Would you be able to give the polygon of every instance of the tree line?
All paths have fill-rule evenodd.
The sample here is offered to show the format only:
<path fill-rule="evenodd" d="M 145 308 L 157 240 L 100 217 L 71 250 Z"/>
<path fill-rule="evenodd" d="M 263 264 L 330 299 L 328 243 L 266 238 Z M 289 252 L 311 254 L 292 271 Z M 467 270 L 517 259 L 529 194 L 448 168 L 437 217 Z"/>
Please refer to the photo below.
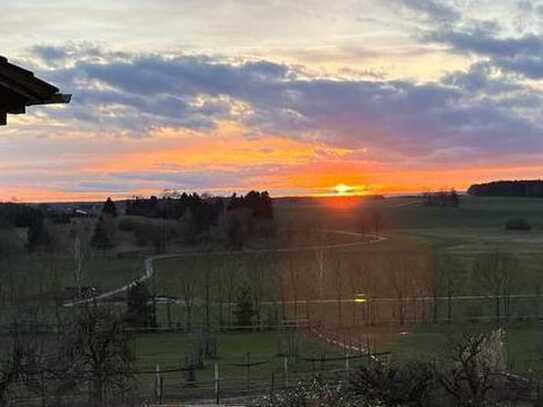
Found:
<path fill-rule="evenodd" d="M 459 196 L 455 189 L 451 189 L 450 191 L 426 192 L 422 195 L 423 201 L 423 205 L 429 207 L 458 207 L 460 202 Z"/>
<path fill-rule="evenodd" d="M 157 252 L 166 252 L 167 240 L 180 239 L 187 243 L 196 243 L 202 240 L 210 240 L 212 236 L 217 240 L 224 240 L 230 248 L 241 249 L 251 237 L 269 232 L 269 221 L 273 220 L 273 209 L 272 200 L 267 192 L 251 191 L 245 195 L 233 194 L 230 198 L 201 196 L 196 193 L 189 194 L 185 193 L 169 194 L 161 198 L 154 196 L 148 198 L 135 198 L 126 202 L 126 215 L 177 221 L 178 223 L 165 223 L 161 226 L 150 224 L 143 225 L 132 219 L 125 218 L 118 222 L 118 228 L 123 231 L 133 231 L 138 246 L 144 246 L 151 242 Z M 115 203 L 108 198 L 97 221 L 91 243 L 94 248 L 107 250 L 115 246 L 115 231 L 114 218 L 118 215 Z"/>
<path fill-rule="evenodd" d="M 508 197 L 543 197 L 543 180 L 516 180 L 514 181 L 497 181 L 471 185 L 468 190 L 468 194 L 475 196 L 485 196 Z"/>
<path fill-rule="evenodd" d="M 172 219 L 178 219 L 184 216 L 187 211 L 191 212 L 192 216 L 198 220 L 202 230 L 207 228 L 211 225 L 216 223 L 218 218 L 224 210 L 233 210 L 243 208 L 250 209 L 255 217 L 273 218 L 273 212 L 272 201 L 267 191 L 261 192 L 251 191 L 245 195 L 237 195 L 235 192 L 230 198 L 201 196 L 196 193 L 187 194 L 186 192 L 172 196 L 170 195 L 160 198 L 153 196 L 149 198 L 136 198 L 132 200 L 128 200 L 126 204 L 126 214 L 128 215 Z"/>

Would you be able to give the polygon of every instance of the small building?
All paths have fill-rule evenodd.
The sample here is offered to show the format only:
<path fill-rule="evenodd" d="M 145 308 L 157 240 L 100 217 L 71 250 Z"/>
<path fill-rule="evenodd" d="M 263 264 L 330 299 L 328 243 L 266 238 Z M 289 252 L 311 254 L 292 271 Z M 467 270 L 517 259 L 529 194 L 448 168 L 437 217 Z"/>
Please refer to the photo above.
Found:
<path fill-rule="evenodd" d="M 71 99 L 71 95 L 62 94 L 56 87 L 38 78 L 31 72 L 8 62 L 6 58 L 0 56 L 0 125 L 7 125 L 7 114 L 25 114 L 27 106 L 50 104 L 69 103 Z"/>

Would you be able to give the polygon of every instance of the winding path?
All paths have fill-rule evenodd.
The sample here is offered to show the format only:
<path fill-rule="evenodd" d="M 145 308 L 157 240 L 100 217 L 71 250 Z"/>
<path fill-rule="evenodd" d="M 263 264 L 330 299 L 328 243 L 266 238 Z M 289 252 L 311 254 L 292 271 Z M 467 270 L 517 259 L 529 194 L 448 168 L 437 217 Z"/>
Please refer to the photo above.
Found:
<path fill-rule="evenodd" d="M 134 286 L 151 278 L 154 274 L 154 270 L 153 261 L 158 260 L 172 258 L 176 258 L 200 256 L 218 256 L 231 255 L 254 254 L 281 253 L 288 253 L 310 251 L 336 249 L 360 246 L 364 246 L 381 242 L 387 239 L 387 237 L 373 234 L 369 235 L 373 240 L 334 244 L 328 245 L 317 245 L 292 248 L 270 249 L 262 249 L 258 250 L 254 249 L 234 251 L 194 252 L 175 253 L 152 256 L 145 258 L 144 263 L 144 274 L 135 280 L 119 288 L 106 292 L 94 297 L 73 301 L 65 302 L 63 307 L 70 307 L 97 302 L 101 302 L 111 297 L 127 291 Z M 336 234 L 340 234 L 360 238 L 368 235 L 355 232 L 332 230 L 323 230 L 323 232 Z"/>

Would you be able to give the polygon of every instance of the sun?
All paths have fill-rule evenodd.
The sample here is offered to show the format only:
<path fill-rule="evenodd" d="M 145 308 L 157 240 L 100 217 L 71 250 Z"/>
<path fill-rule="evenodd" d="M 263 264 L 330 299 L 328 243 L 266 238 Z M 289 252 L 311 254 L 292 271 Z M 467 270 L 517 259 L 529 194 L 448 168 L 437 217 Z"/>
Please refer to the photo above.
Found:
<path fill-rule="evenodd" d="M 347 194 L 353 191 L 354 190 L 353 187 L 350 186 L 345 184 L 338 184 L 333 188 L 334 190 L 337 194 Z"/>

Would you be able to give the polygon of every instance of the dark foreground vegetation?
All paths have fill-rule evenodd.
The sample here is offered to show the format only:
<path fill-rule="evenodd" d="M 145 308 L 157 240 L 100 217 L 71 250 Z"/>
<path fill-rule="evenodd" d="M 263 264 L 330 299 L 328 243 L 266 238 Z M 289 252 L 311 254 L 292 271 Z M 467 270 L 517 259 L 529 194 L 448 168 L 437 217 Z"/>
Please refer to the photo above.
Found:
<path fill-rule="evenodd" d="M 44 326 L 39 317 L 31 312 L 20 313 L 13 323 L 1 326 L 2 354 L 0 361 L 0 406 L 25 405 L 58 406 L 87 405 L 99 406 L 130 400 L 134 390 L 133 357 L 129 347 L 129 337 L 120 318 L 110 309 L 95 305 L 79 307 L 77 311 L 69 316 L 59 317 L 54 326 Z"/>
<path fill-rule="evenodd" d="M 459 335 L 450 339 L 447 347 L 437 359 L 420 362 L 412 362 L 400 363 L 372 358 L 367 366 L 356 369 L 337 376 L 335 380 L 324 380 L 318 376 L 309 382 L 301 383 L 283 392 L 273 393 L 255 403 L 256 406 L 275 407 L 318 406 L 323 407 L 372 406 L 392 407 L 423 406 L 460 406 L 464 407 L 541 405 L 539 383 L 530 377 L 524 377 L 512 374 L 506 370 L 503 346 L 502 330 Z"/>

